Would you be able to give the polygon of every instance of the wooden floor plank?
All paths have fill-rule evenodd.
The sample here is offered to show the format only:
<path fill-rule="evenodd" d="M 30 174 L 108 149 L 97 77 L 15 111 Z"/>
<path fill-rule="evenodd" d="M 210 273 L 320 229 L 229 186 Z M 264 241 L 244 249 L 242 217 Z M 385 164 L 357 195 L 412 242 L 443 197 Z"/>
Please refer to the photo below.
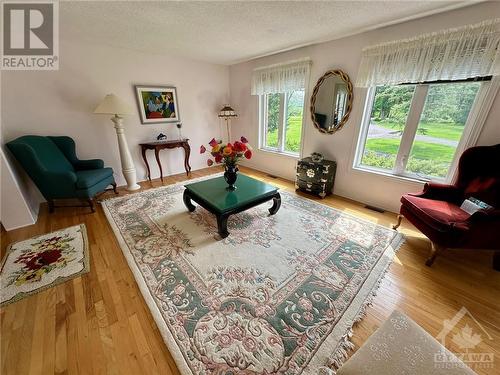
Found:
<path fill-rule="evenodd" d="M 45 320 L 43 342 L 43 365 L 41 373 L 46 374 L 54 373 L 55 365 L 55 354 L 56 322 L 56 310 L 57 288 L 52 288 L 47 290 L 47 299 L 45 303 L 45 309 L 43 315 Z"/>
<path fill-rule="evenodd" d="M 107 374 L 119 374 L 120 372 L 118 363 L 118 359 L 115 348 L 111 332 L 106 309 L 103 301 L 99 301 L 96 305 L 97 321 L 97 332 L 96 332 L 99 336 L 105 359 L 106 369 Z"/>
<path fill-rule="evenodd" d="M 67 328 L 66 315 L 67 311 L 64 298 L 64 293 L 59 293 L 60 297 L 56 305 L 55 330 L 55 348 L 54 346 L 55 355 L 54 374 L 67 374 L 67 348 L 68 344 L 67 339 Z M 58 291 L 62 290 L 65 287 L 62 285 L 57 285 Z"/>
<path fill-rule="evenodd" d="M 80 366 L 85 366 L 85 363 L 80 362 L 78 355 L 79 340 L 77 327 L 76 320 L 76 311 L 68 314 L 66 319 L 67 325 L 66 333 L 67 337 L 67 370 L 69 375 L 78 374 Z M 86 366 L 91 366 L 90 362 Z"/>
<path fill-rule="evenodd" d="M 48 298 L 49 294 L 55 289 L 48 289 L 38 294 L 36 310 L 32 311 L 35 315 L 33 337 L 31 344 L 31 352 L 29 356 L 30 367 L 29 372 L 30 375 L 35 375 L 43 373 L 42 369 L 44 349 L 43 345 L 45 332 L 46 322 L 47 317 L 44 315 L 47 310 Z"/>
<path fill-rule="evenodd" d="M 22 320 L 22 325 L 14 331 L 14 337 L 15 339 L 9 347 L 8 354 L 5 358 L 8 362 L 10 358 L 14 369 L 11 373 L 18 374 L 25 374 L 29 373 L 29 367 L 32 359 L 30 355 L 33 341 L 34 341 L 34 335 L 36 312 L 39 305 L 39 296 L 33 296 L 26 299 L 26 301 L 20 301 L 19 303 L 26 302 L 26 315 L 20 317 Z M 1 374 L 10 373 L 10 366 L 8 366 Z"/>
<path fill-rule="evenodd" d="M 9 243 L 81 223 L 86 223 L 90 248 L 90 273 L 7 306 L 1 309 L 0 369 L 2 374 L 168 374 L 179 374 L 174 362 L 164 343 L 152 316 L 144 301 L 112 230 L 100 206 L 93 215 L 88 208 L 62 208 L 51 215 L 43 204 L 37 224 L 9 232 L 2 232 L 0 251 L 3 256 Z M 403 311 L 435 337 L 442 328 L 444 319 L 450 319 L 464 305 L 484 327 L 492 338 L 483 340 L 477 350 L 494 353 L 497 360 L 495 369 L 475 369 L 480 374 L 500 373 L 500 273 L 491 269 L 492 254 L 487 252 L 444 251 L 431 268 L 423 265 L 429 250 L 429 240 L 404 220 L 400 229 L 407 237 L 406 243 L 402 246 L 380 287 L 371 307 L 367 309 L 366 317 L 356 325 L 352 340 L 356 347 L 362 345 L 395 308 Z M 375 212 L 354 201 L 331 195 L 323 200 L 298 193 L 302 195 L 346 212 L 388 227 L 396 221 L 396 214 Z M 242 167 L 242 172 L 276 185 L 292 193 L 295 187 L 290 181 L 274 178 L 263 173 Z M 166 177 L 163 184 L 158 180 L 140 183 L 145 189 L 185 181 L 185 174 Z M 219 170 L 213 168 L 193 172 L 191 178 L 205 176 Z M 115 196 L 111 192 L 99 196 L 100 200 Z M 120 189 L 120 196 L 128 193 Z"/>

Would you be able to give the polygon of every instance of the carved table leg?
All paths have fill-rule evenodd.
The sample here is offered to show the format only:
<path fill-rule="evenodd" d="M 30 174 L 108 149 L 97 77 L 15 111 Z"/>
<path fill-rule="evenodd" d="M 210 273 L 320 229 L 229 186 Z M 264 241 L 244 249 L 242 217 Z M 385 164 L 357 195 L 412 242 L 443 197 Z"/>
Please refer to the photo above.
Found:
<path fill-rule="evenodd" d="M 187 176 L 188 175 L 191 170 L 191 167 L 189 163 L 190 152 L 190 148 L 189 144 L 186 143 L 182 145 L 185 152 L 185 157 L 184 164 Z"/>
<path fill-rule="evenodd" d="M 196 206 L 194 206 L 191 202 L 190 196 L 189 195 L 188 190 L 184 190 L 183 199 L 183 201 L 186 207 L 189 211 L 189 212 L 193 212 L 195 210 Z"/>
<path fill-rule="evenodd" d="M 151 183 L 151 179 L 150 168 L 149 164 L 147 160 L 146 152 L 146 148 L 142 148 L 141 152 L 142 154 L 142 156 L 147 168 L 148 178 Z"/>
<path fill-rule="evenodd" d="M 228 216 L 226 215 L 216 215 L 218 230 L 219 235 L 223 238 L 226 238 L 229 234 L 228 230 L 227 229 L 227 224 Z"/>
<path fill-rule="evenodd" d="M 163 183 L 163 176 L 162 167 L 159 156 L 159 149 L 157 148 L 155 148 L 155 156 L 160 172 L 160 178 Z"/>
<path fill-rule="evenodd" d="M 273 198 L 273 205 L 269 210 L 270 215 L 274 215 L 279 209 L 281 205 L 281 197 L 279 193 L 276 193 L 275 197 L 274 195 Z"/>

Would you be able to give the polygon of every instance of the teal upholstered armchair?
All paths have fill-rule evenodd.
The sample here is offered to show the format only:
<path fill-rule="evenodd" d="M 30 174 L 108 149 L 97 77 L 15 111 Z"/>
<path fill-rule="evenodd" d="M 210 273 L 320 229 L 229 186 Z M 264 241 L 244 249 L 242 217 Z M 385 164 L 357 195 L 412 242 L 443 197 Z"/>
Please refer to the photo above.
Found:
<path fill-rule="evenodd" d="M 61 199 L 76 198 L 86 200 L 94 213 L 94 199 L 97 193 L 102 192 L 111 184 L 116 194 L 116 184 L 114 180 L 112 168 L 105 168 L 101 159 L 79 160 L 76 155 L 74 139 L 66 136 L 51 137 L 29 135 L 18 138 L 5 144 L 19 162 L 48 202 L 50 213 L 54 210 L 54 200 Z"/>

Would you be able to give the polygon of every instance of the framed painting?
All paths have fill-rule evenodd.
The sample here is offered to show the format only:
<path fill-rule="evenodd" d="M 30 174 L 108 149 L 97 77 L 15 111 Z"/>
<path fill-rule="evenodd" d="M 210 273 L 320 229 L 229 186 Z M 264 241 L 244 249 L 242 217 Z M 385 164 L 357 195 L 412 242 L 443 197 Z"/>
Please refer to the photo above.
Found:
<path fill-rule="evenodd" d="M 178 104 L 175 87 L 149 86 L 135 86 L 139 110 L 142 124 L 169 123 L 179 122 L 180 120 Z"/>

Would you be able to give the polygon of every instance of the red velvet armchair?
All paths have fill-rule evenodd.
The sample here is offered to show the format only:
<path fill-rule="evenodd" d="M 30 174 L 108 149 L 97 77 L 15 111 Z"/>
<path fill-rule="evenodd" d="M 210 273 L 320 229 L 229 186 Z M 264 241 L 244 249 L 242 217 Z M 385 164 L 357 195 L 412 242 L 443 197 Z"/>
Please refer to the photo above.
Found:
<path fill-rule="evenodd" d="M 431 183 L 425 184 L 423 191 L 416 194 L 404 194 L 401 199 L 402 204 L 395 229 L 399 226 L 403 217 L 407 219 L 431 240 L 432 246 L 431 254 L 426 262 L 426 266 L 431 266 L 440 250 L 444 248 L 479 249 L 486 249 L 495 250 L 493 267 L 500 271 L 500 144 L 493 146 L 482 146 L 470 148 L 463 153 L 459 162 L 457 181 L 451 185 Z M 480 210 L 471 215 L 460 209 L 460 205 L 467 197 L 473 197 L 491 205 L 495 209 L 485 210 Z"/>

